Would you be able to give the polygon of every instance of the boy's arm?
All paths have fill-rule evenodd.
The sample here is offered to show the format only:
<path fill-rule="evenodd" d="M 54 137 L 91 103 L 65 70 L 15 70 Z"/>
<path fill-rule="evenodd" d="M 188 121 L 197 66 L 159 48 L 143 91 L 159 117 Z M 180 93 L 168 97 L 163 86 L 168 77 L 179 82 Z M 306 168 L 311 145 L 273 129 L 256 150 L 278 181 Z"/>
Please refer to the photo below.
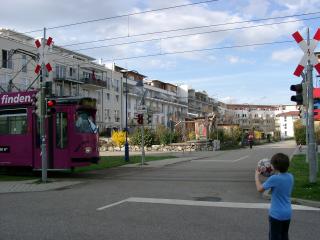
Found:
<path fill-rule="evenodd" d="M 256 187 L 258 192 L 264 192 L 265 190 L 262 185 L 260 180 L 259 177 L 260 174 L 258 170 L 256 170 L 255 173 L 255 181 Z"/>

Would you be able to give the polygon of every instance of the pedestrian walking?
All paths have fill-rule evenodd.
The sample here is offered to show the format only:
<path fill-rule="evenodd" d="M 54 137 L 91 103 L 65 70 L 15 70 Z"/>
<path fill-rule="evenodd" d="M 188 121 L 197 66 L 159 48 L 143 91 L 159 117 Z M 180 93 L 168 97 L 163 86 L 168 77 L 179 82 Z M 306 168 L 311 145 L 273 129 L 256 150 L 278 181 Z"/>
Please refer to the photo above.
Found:
<path fill-rule="evenodd" d="M 289 240 L 288 234 L 292 211 L 291 204 L 291 196 L 293 185 L 294 180 L 292 174 L 287 172 L 289 167 L 290 162 L 288 156 L 282 153 L 276 153 L 271 159 L 271 164 L 274 169 L 275 174 L 271 176 L 262 184 L 259 177 L 260 173 L 256 168 L 255 175 L 255 182 L 257 191 L 262 192 L 266 190 L 271 189 L 271 205 L 269 211 L 269 240 Z"/>
<path fill-rule="evenodd" d="M 250 148 L 251 149 L 252 149 L 253 143 L 254 138 L 252 133 L 250 133 L 248 137 L 248 141 Z"/>

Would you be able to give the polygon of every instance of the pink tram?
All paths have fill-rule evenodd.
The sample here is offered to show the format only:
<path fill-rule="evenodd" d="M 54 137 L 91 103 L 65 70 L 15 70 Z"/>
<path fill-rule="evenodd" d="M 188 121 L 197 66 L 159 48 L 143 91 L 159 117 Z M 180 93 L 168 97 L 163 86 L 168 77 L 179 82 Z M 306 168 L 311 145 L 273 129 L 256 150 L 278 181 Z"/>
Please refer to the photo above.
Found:
<path fill-rule="evenodd" d="M 48 170 L 65 170 L 87 165 L 98 162 L 99 158 L 98 145 L 98 130 L 95 124 L 96 106 L 96 100 L 92 98 L 67 97 L 61 98 L 54 98 L 55 102 L 54 110 L 45 120 L 45 130 L 47 153 L 47 166 Z M 0 93 L 0 167 L 29 167 L 35 170 L 41 170 L 41 141 L 39 120 L 35 112 L 35 107 L 33 103 L 33 98 L 37 92 L 34 91 L 24 92 Z"/>

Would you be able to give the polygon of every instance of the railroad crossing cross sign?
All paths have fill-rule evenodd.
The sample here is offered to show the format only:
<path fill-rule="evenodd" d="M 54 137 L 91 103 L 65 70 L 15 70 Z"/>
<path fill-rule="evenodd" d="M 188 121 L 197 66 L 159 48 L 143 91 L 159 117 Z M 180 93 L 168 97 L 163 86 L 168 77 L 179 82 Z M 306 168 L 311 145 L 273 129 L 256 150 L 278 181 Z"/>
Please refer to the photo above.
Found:
<path fill-rule="evenodd" d="M 320 28 L 319 28 L 316 33 L 313 39 L 310 40 L 309 46 L 298 31 L 292 34 L 293 37 L 300 47 L 304 53 L 304 55 L 300 61 L 294 73 L 294 75 L 298 76 L 299 77 L 303 71 L 309 61 L 315 68 L 318 72 L 320 75 L 320 64 L 317 59 L 314 53 L 314 50 L 320 40 Z"/>
<path fill-rule="evenodd" d="M 45 56 L 48 51 L 49 48 L 53 41 L 53 40 L 50 36 L 47 40 L 45 45 L 43 46 L 45 47 L 41 47 L 41 42 L 38 40 L 35 41 L 35 44 L 37 48 L 39 57 L 38 63 L 35 69 L 35 73 L 38 74 L 40 73 L 42 63 L 44 63 L 46 68 L 47 68 L 48 72 L 50 72 L 52 71 L 52 67 L 51 67 L 50 63 L 48 63 Z"/>

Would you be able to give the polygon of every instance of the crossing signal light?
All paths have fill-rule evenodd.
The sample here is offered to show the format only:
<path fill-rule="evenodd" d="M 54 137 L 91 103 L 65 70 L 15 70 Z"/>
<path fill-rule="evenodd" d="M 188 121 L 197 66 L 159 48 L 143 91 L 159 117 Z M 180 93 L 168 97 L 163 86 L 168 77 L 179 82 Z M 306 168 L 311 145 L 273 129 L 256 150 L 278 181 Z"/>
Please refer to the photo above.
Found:
<path fill-rule="evenodd" d="M 39 90 L 37 93 L 32 96 L 32 104 L 34 107 L 34 111 L 39 118 L 41 115 L 41 100 L 40 96 L 41 92 Z"/>
<path fill-rule="evenodd" d="M 47 105 L 46 103 L 47 109 L 47 115 L 51 115 L 55 113 L 56 111 L 55 107 L 56 105 L 56 101 L 54 100 L 47 100 Z"/>
<path fill-rule="evenodd" d="M 291 101 L 293 101 L 297 103 L 297 105 L 303 105 L 304 99 L 304 95 L 303 97 L 304 93 L 303 95 L 304 89 L 303 89 L 304 87 L 302 83 L 301 84 L 291 85 L 290 88 L 291 91 L 295 91 L 297 95 L 291 96 Z"/>
<path fill-rule="evenodd" d="M 152 116 L 153 115 L 149 114 L 147 116 L 147 123 L 150 124 L 152 123 Z"/>
<path fill-rule="evenodd" d="M 143 124 L 143 114 L 138 114 L 137 123 L 141 125 Z"/>

